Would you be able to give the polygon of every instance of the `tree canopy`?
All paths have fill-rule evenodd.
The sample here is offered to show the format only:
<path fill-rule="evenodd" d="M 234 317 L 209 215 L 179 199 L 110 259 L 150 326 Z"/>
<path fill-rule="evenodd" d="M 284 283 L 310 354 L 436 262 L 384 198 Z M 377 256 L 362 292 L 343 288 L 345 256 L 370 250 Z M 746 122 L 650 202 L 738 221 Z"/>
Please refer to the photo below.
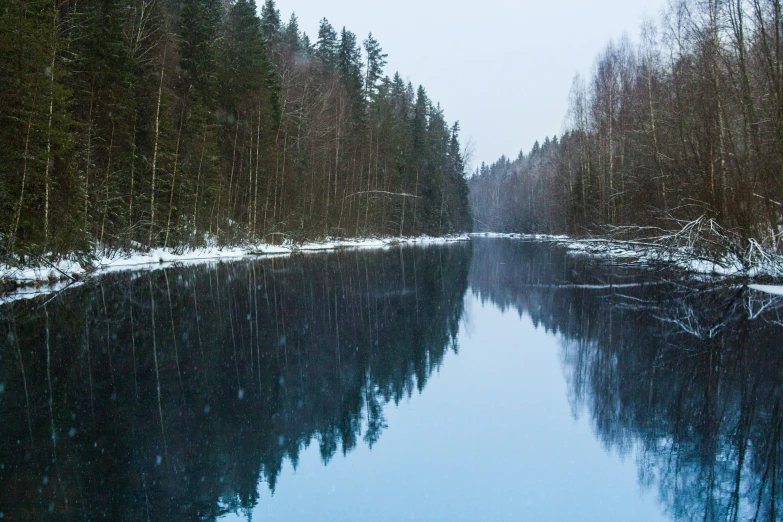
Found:
<path fill-rule="evenodd" d="M 4 256 L 19 261 L 30 255 L 89 254 L 98 248 L 117 249 L 314 238 L 330 236 L 443 234 L 471 229 L 463 167 L 454 157 L 460 150 L 443 143 L 450 127 L 426 97 L 414 106 L 409 86 L 385 76 L 386 55 L 372 34 L 364 40 L 364 52 L 356 35 L 344 27 L 339 35 L 325 18 L 314 46 L 300 28 L 295 14 L 284 24 L 273 0 L 265 0 L 259 11 L 251 0 L 210 0 L 103 2 L 12 0 L 0 12 L 0 89 L 0 235 Z"/>

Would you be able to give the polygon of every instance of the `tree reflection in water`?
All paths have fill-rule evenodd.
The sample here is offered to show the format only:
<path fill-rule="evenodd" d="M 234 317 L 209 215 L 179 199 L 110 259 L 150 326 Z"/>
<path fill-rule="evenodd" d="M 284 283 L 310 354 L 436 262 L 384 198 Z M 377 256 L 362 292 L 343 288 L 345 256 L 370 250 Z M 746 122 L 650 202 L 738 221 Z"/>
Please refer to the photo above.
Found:
<path fill-rule="evenodd" d="M 780 351 L 782 300 L 737 287 L 721 286 L 569 255 L 548 244 L 478 239 L 471 245 L 355 252 L 177 268 L 110 276 L 59 295 L 0 306 L 0 510 L 8 519 L 87 518 L 211 519 L 227 512 L 248 512 L 258 501 L 259 480 L 273 490 L 286 459 L 296 468 L 301 451 L 316 443 L 324 462 L 361 444 L 374 445 L 385 429 L 384 406 L 422 390 L 449 350 L 455 348 L 468 284 L 481 299 L 525 315 L 561 340 L 561 359 L 574 415 L 588 414 L 597 436 L 609 452 L 637 456 L 640 482 L 657 490 L 668 514 L 675 520 L 773 520 L 781 518 L 783 355 Z"/>
<path fill-rule="evenodd" d="M 10 304 L 0 308 L 0 419 L 0 512 L 10 519 L 72 516 L 119 519 L 210 519 L 228 511 L 247 511 L 256 504 L 259 479 L 274 489 L 285 458 L 296 466 L 299 453 L 311 443 L 318 444 L 325 463 L 339 451 L 349 453 L 362 437 L 369 446 L 378 440 L 385 426 L 383 407 L 422 389 L 449 349 L 455 348 L 471 256 L 470 244 L 439 248 L 408 248 L 377 252 L 355 252 L 169 269 L 111 276 L 56 297 Z"/>
<path fill-rule="evenodd" d="M 488 299 L 503 309 L 513 308 L 561 338 L 561 356 L 574 416 L 587 410 L 596 434 L 607 449 L 626 455 L 637 449 L 640 482 L 656 488 L 668 514 L 675 520 L 776 520 L 783 517 L 779 506 L 783 498 L 783 450 L 781 432 L 783 425 L 783 354 L 781 350 L 783 300 L 731 285 L 717 286 L 668 274 L 632 269 L 582 257 L 567 256 L 559 249 L 544 245 L 514 241 L 476 242 L 470 278 L 471 290 L 484 300 Z"/>

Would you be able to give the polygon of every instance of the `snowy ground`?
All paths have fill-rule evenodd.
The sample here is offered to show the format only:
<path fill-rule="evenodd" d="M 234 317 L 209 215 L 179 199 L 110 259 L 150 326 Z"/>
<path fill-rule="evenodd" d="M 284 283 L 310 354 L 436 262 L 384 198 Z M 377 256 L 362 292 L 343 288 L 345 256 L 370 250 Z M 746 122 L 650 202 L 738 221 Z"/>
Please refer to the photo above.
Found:
<path fill-rule="evenodd" d="M 53 264 L 43 261 L 38 266 L 19 268 L 0 264 L 0 280 L 12 282 L 20 288 L 0 296 L 1 303 L 57 292 L 80 283 L 87 277 L 113 272 L 133 270 L 156 269 L 174 264 L 193 264 L 252 257 L 286 256 L 296 253 L 310 253 L 346 249 L 384 249 L 402 245 L 432 245 L 471 240 L 468 235 L 436 237 L 423 236 L 402 238 L 394 237 L 336 240 L 298 244 L 289 242 L 279 246 L 262 243 L 231 247 L 209 247 L 189 250 L 155 249 L 144 251 L 121 252 L 108 256 L 96 255 L 96 261 L 85 267 L 76 261 L 66 260 Z"/>
<path fill-rule="evenodd" d="M 54 293 L 79 284 L 88 277 L 111 272 L 135 270 L 156 269 L 174 264 L 197 264 L 250 257 L 288 256 L 294 253 L 311 253 L 342 249 L 384 249 L 399 245 L 428 245 L 464 241 L 469 241 L 471 237 L 508 238 L 523 240 L 555 242 L 567 248 L 575 255 L 589 255 L 608 258 L 631 264 L 650 264 L 663 262 L 678 266 L 693 273 L 721 277 L 760 277 L 781 279 L 782 266 L 760 266 L 748 271 L 740 263 L 724 260 L 695 259 L 691 256 L 666 253 L 649 245 L 601 239 L 576 239 L 564 236 L 493 233 L 477 233 L 466 236 L 395 238 L 374 238 L 324 241 L 301 244 L 285 243 L 279 246 L 267 244 L 247 245 L 229 248 L 211 247 L 181 251 L 170 249 L 154 249 L 146 251 L 119 253 L 109 256 L 96 256 L 97 261 L 85 267 L 74 261 L 61 261 L 55 265 L 42 264 L 36 267 L 18 268 L 0 265 L 0 279 L 19 285 L 15 291 L 0 295 L 0 303 Z M 783 285 L 749 285 L 753 290 L 783 297 Z"/>
<path fill-rule="evenodd" d="M 760 262 L 748 269 L 738 260 L 729 258 L 714 260 L 694 256 L 685 251 L 672 252 L 666 251 L 654 245 L 629 241 L 616 241 L 604 239 L 577 239 L 565 236 L 499 233 L 474 233 L 471 237 L 508 238 L 533 241 L 547 241 L 557 243 L 570 250 L 573 255 L 587 255 L 603 257 L 627 264 L 658 264 L 663 263 L 679 267 L 692 273 L 721 278 L 732 277 L 776 279 L 783 279 L 783 267 L 780 263 Z M 755 290 L 777 295 L 783 295 L 783 286 L 771 285 L 749 285 Z"/>

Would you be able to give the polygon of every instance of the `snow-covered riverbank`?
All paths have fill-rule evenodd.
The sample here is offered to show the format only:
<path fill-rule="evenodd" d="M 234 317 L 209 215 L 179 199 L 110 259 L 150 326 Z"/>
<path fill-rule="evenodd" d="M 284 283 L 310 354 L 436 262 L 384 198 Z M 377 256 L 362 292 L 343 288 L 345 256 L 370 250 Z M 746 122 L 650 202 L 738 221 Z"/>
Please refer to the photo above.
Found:
<path fill-rule="evenodd" d="M 574 255 L 587 255 L 602 257 L 626 264 L 667 265 L 674 266 L 692 273 L 719 278 L 739 277 L 751 280 L 759 279 L 779 281 L 783 280 L 783 256 L 768 253 L 749 260 L 730 255 L 717 259 L 712 259 L 698 255 L 686 248 L 673 249 L 647 242 L 625 241 L 599 238 L 581 239 L 564 236 L 533 234 L 491 233 L 473 233 L 471 237 L 506 238 L 533 241 L 544 241 L 556 243 L 566 248 Z M 749 285 L 756 290 L 783 296 L 783 286 L 771 285 Z"/>
<path fill-rule="evenodd" d="M 196 264 L 253 257 L 287 256 L 297 253 L 310 253 L 349 249 L 383 249 L 403 245 L 434 245 L 471 240 L 466 234 L 458 236 L 435 237 L 425 236 L 400 238 L 391 237 L 353 239 L 328 239 L 324 241 L 299 244 L 287 241 L 281 245 L 273 245 L 264 243 L 225 247 L 214 246 L 192 249 L 161 248 L 144 251 L 124 251 L 107 255 L 96 253 L 95 260 L 89 263 L 81 263 L 75 260 L 62 260 L 56 263 L 42 261 L 33 266 L 15 267 L 0 264 L 0 280 L 16 288 L 0 296 L 0 303 L 56 292 L 79 283 L 87 278 L 111 272 L 138 270 L 152 270 L 171 265 Z"/>

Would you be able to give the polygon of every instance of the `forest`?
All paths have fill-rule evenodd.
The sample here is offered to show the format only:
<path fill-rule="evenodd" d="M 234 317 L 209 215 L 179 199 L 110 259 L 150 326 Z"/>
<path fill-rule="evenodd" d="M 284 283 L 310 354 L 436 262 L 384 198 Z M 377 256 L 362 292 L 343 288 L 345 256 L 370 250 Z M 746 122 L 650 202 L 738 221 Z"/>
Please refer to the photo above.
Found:
<path fill-rule="evenodd" d="M 295 14 L 285 23 L 273 0 L 267 0 L 259 10 L 251 0 L 107 0 L 95 3 L 72 0 L 7 0 L 0 11 L 0 239 L 0 257 L 9 265 L 42 256 L 49 259 L 157 247 L 173 248 L 374 235 L 438 235 L 469 230 L 472 225 L 458 123 L 448 124 L 441 107 L 399 74 L 389 77 L 384 72 L 387 56 L 371 33 L 363 41 L 345 27 L 339 31 L 323 18 L 315 43 L 300 30 Z"/>
<path fill-rule="evenodd" d="M 659 237 L 700 219 L 737 243 L 758 245 L 768 252 L 782 252 L 783 222 L 783 10 L 778 0 L 676 0 L 665 9 L 659 21 L 645 20 L 636 45 L 627 36 L 608 44 L 598 58 L 588 79 L 577 75 L 572 85 L 564 134 L 535 144 L 531 151 L 514 159 L 505 157 L 490 165 L 482 164 L 470 178 L 471 202 L 477 230 L 487 231 L 586 235 L 620 232 L 633 236 Z"/>

